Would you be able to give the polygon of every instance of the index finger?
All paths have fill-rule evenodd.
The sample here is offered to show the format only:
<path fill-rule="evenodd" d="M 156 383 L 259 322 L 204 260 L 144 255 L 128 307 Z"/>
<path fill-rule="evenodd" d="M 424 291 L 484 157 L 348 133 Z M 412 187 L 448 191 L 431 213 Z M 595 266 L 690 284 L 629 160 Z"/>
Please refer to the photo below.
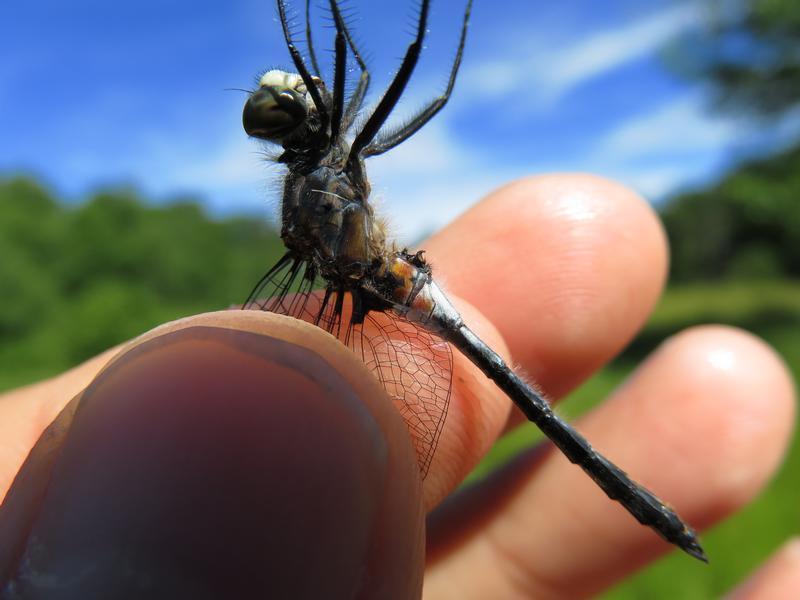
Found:
<path fill-rule="evenodd" d="M 454 296 L 466 324 L 507 360 L 520 365 L 547 394 L 557 397 L 572 389 L 620 350 L 637 331 L 653 307 L 663 287 L 667 266 L 665 236 L 655 213 L 640 197 L 618 184 L 588 175 L 549 175 L 521 180 L 500 188 L 421 246 L 428 252 L 435 278 Z M 477 463 L 503 428 L 510 401 L 496 386 L 459 356 L 455 364 L 452 406 L 425 489 L 438 500 L 455 487 Z"/>
<path fill-rule="evenodd" d="M 639 196 L 623 186 L 595 176 L 579 174 L 556 174 L 521 179 L 496 191 L 423 244 L 434 267 L 434 275 L 443 280 L 447 289 L 472 304 L 492 322 L 508 345 L 512 357 L 550 396 L 561 397 L 622 349 L 646 320 L 663 288 L 667 270 L 667 244 L 663 229 L 653 209 Z"/>

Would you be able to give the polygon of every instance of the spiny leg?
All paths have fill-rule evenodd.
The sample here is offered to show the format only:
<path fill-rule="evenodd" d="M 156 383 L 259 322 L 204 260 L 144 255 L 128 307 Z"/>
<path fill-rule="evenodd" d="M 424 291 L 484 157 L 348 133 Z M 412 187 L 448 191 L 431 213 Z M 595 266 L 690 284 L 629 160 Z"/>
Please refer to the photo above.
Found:
<path fill-rule="evenodd" d="M 322 99 L 318 88 L 307 68 L 300 53 L 297 49 L 292 39 L 287 18 L 285 4 L 284 0 L 277 0 L 280 21 L 286 43 L 296 69 L 304 82 L 312 98 L 320 119 L 320 130 L 326 131 L 330 120 L 330 116 Z"/>
<path fill-rule="evenodd" d="M 332 292 L 333 288 L 329 285 L 325 289 L 325 293 L 318 312 L 315 318 L 314 324 L 317 326 L 322 327 L 321 322 L 323 322 L 323 318 L 328 307 L 329 302 Z"/>
<path fill-rule="evenodd" d="M 310 8 L 311 0 L 306 0 L 306 9 L 305 13 L 306 29 L 306 35 L 307 49 L 308 53 L 314 73 L 317 77 L 321 77 L 321 73 L 314 49 L 312 37 L 312 29 L 310 15 Z"/>
<path fill-rule="evenodd" d="M 355 90 L 343 112 L 343 116 L 337 116 L 336 94 L 334 98 L 334 110 L 332 118 L 332 130 L 331 139 L 335 140 L 339 133 L 348 129 L 361 107 L 369 85 L 370 76 L 365 63 L 346 25 L 336 0 L 329 0 L 337 31 L 336 52 L 336 68 L 338 69 L 338 57 L 345 54 L 340 48 L 339 36 L 343 35 L 355 57 L 361 71 L 359 81 Z M 314 47 L 310 11 L 311 0 L 306 0 L 306 38 L 309 57 L 315 74 L 319 77 L 321 72 Z M 336 83 L 337 79 L 335 75 L 334 84 L 334 92 L 337 88 Z M 342 90 L 342 99 L 345 94 Z M 342 64 L 346 66 L 346 61 Z"/>
<path fill-rule="evenodd" d="M 361 73 L 358 83 L 355 90 L 349 100 L 343 116 L 341 128 L 342 131 L 347 131 L 354 120 L 357 114 L 360 109 L 369 86 L 370 76 L 366 64 L 361 55 L 354 41 L 336 0 L 330 0 L 330 6 L 337 30 L 343 33 L 360 69 Z"/>
<path fill-rule="evenodd" d="M 360 155 L 362 151 L 373 139 L 380 129 L 399 100 L 419 59 L 425 34 L 430 3 L 429 0 L 422 0 L 417 25 L 416 39 L 409 45 L 398 72 L 372 114 L 354 140 L 349 155 L 349 162 L 355 162 L 356 157 Z"/>
<path fill-rule="evenodd" d="M 405 125 L 399 129 L 384 136 L 380 136 L 376 141 L 368 145 L 364 151 L 363 156 L 372 156 L 381 154 L 391 149 L 406 140 L 420 129 L 444 107 L 451 95 L 462 59 L 471 11 L 472 0 L 468 0 L 463 20 L 459 44 L 451 70 L 446 90 L 442 95 L 435 99 Z"/>
<path fill-rule="evenodd" d="M 313 262 L 307 262 L 305 265 L 305 270 L 300 280 L 297 291 L 293 295 L 292 301 L 288 309 L 287 314 L 300 318 L 304 315 L 307 304 L 312 293 L 316 277 Z"/>
<path fill-rule="evenodd" d="M 276 274 L 295 260 L 291 252 L 286 252 L 279 260 L 276 264 L 267 271 L 263 277 L 259 280 L 250 293 L 242 308 L 246 309 L 254 304 L 258 304 L 258 297 Z"/>
<path fill-rule="evenodd" d="M 345 74 L 346 60 L 346 43 L 345 34 L 342 28 L 341 19 L 334 17 L 336 29 L 335 48 L 334 81 L 333 106 L 332 110 L 331 131 L 331 144 L 337 144 L 338 140 L 344 107 Z M 336 8 L 336 3 L 332 0 L 331 4 L 332 10 Z"/>
<path fill-rule="evenodd" d="M 284 314 L 291 314 L 284 303 L 288 294 L 293 286 L 303 264 L 302 260 L 295 260 L 290 269 L 280 283 L 273 299 L 273 306 L 270 310 Z"/>
<path fill-rule="evenodd" d="M 340 288 L 335 291 L 336 295 L 334 307 L 332 313 L 332 320 L 330 324 L 330 328 L 328 331 L 338 339 L 340 339 L 341 329 L 341 322 L 343 310 L 344 298 L 345 293 L 343 288 Z M 334 327 L 336 331 L 334 332 Z"/>

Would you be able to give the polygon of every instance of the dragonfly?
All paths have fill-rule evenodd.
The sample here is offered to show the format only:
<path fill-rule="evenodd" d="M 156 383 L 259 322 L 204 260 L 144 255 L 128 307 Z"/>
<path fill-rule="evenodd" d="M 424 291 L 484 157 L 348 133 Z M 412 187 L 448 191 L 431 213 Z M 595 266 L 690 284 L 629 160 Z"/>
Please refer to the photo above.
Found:
<path fill-rule="evenodd" d="M 444 92 L 399 128 L 386 128 L 386 121 L 401 98 L 422 53 L 431 0 L 420 1 L 414 35 L 393 78 L 377 103 L 362 117 L 371 76 L 337 0 L 327 1 L 335 32 L 331 86 L 325 81 L 314 49 L 309 0 L 305 4 L 305 57 L 298 47 L 287 12 L 286 0 L 276 0 L 280 24 L 294 71 L 270 70 L 263 74 L 245 102 L 242 119 L 245 133 L 278 148 L 273 160 L 286 166 L 280 215 L 285 254 L 257 283 L 243 308 L 269 311 L 307 320 L 333 334 L 360 356 L 397 404 L 406 419 L 424 477 L 429 468 L 444 425 L 450 397 L 453 358 L 451 348 L 456 348 L 492 380 L 571 462 L 581 467 L 610 498 L 618 502 L 639 521 L 698 560 L 708 561 L 694 531 L 667 504 L 594 449 L 586 439 L 552 410 L 548 402 L 469 328 L 436 280 L 423 252 L 398 247 L 388 239 L 386 227 L 370 203 L 370 187 L 364 161 L 393 149 L 416 133 L 444 107 L 452 93 L 463 57 L 473 0 L 468 0 L 463 14 L 458 45 Z M 347 94 L 350 63 L 359 77 Z"/>

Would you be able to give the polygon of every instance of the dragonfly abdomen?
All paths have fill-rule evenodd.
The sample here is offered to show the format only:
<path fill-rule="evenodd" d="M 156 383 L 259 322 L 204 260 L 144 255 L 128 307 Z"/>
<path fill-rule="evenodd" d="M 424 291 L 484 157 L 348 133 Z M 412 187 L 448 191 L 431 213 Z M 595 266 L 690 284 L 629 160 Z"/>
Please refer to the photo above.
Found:
<path fill-rule="evenodd" d="M 617 501 L 642 524 L 650 527 L 666 540 L 677 545 L 687 553 L 703 561 L 708 562 L 693 530 L 684 523 L 674 510 L 669 507 L 648 490 L 634 481 L 621 469 L 595 450 L 585 438 L 554 412 L 542 395 L 526 383 L 490 348 L 467 327 L 463 325 L 456 330 L 446 334 L 445 339 L 451 343 L 473 362 L 509 396 L 530 421 L 534 423 L 561 451 L 571 462 L 580 466 L 611 499 Z"/>

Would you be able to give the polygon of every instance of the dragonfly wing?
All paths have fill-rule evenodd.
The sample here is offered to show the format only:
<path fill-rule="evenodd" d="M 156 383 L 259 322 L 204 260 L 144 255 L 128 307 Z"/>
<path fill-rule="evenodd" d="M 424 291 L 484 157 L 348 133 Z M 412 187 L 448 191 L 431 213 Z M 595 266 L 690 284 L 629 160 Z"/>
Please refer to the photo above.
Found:
<path fill-rule="evenodd" d="M 450 346 L 436 335 L 394 313 L 374 311 L 367 314 L 363 323 L 352 323 L 352 299 L 349 293 L 325 288 L 325 281 L 317 276 L 313 266 L 287 255 L 268 272 L 254 289 L 243 308 L 253 310 L 262 310 L 290 316 L 313 323 L 335 336 L 352 350 L 378 379 L 407 423 L 423 477 L 427 474 L 443 428 L 450 400 L 453 359 Z"/>
<path fill-rule="evenodd" d="M 434 334 L 396 314 L 384 312 L 373 312 L 368 314 L 363 325 L 356 327 L 348 344 L 362 359 L 371 371 L 376 375 L 406 421 L 417 455 L 422 476 L 427 475 L 443 429 L 450 401 L 453 363 L 452 351 L 449 344 Z"/>

